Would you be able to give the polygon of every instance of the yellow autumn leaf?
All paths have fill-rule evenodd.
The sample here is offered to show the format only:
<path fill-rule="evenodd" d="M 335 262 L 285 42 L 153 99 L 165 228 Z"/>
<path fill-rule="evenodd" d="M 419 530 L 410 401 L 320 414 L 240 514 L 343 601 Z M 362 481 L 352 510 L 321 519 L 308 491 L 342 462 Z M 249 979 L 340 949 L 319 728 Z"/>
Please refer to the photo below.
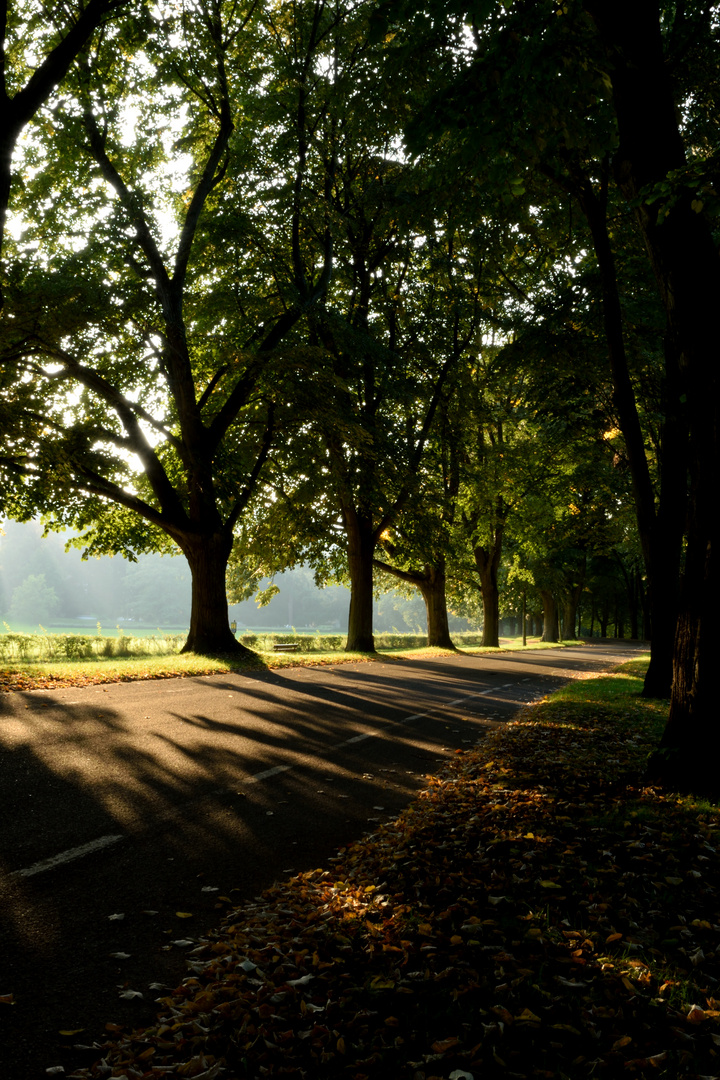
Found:
<path fill-rule="evenodd" d="M 550 881 L 545 881 L 540 881 L 541 887 L 551 889 L 561 889 L 561 886 L 554 882 Z"/>
<path fill-rule="evenodd" d="M 623 936 L 622 933 L 614 933 L 609 935 L 606 939 L 606 944 L 621 940 Z"/>
<path fill-rule="evenodd" d="M 541 1019 L 529 1009 L 525 1008 L 522 1013 L 515 1017 L 515 1020 L 519 1022 L 527 1022 L 540 1023 Z"/>
<path fill-rule="evenodd" d="M 59 1030 L 59 1034 L 63 1036 L 72 1036 L 80 1033 L 84 1031 L 84 1028 L 80 1028 L 78 1029 L 71 1029 Z"/>
<path fill-rule="evenodd" d="M 189 918 L 193 917 L 193 913 L 176 911 L 178 912 L 175 913 L 177 917 L 185 919 L 185 918 Z"/>
<path fill-rule="evenodd" d="M 621 1049 L 628 1045 L 632 1042 L 632 1038 L 629 1036 L 624 1036 L 619 1039 L 613 1044 L 613 1050 Z"/>

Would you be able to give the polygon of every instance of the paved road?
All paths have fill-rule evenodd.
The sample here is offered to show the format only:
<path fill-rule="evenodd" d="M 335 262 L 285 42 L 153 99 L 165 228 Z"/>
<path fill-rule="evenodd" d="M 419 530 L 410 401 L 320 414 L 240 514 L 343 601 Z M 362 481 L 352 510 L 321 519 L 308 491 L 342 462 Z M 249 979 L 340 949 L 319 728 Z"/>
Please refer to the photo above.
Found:
<path fill-rule="evenodd" d="M 14 993 L 16 1005 L 0 1005 L 0 1077 L 17 1080 L 44 1076 L 48 1065 L 78 1063 L 78 1054 L 63 1049 L 68 1043 L 101 1038 L 104 1022 L 142 1023 L 153 1014 L 152 980 L 175 985 L 184 975 L 182 949 L 171 942 L 200 934 L 221 919 L 224 895 L 239 903 L 282 876 L 323 863 L 335 850 L 404 808 L 441 758 L 474 744 L 489 729 L 573 677 L 618 663 L 634 649 L 628 644 L 607 643 L 571 649 L 312 668 L 9 694 L 0 698 L 0 996 Z M 123 987 L 141 990 L 145 996 L 127 1003 L 118 996 Z M 59 1030 L 85 1028 L 81 1035 L 63 1039 Z M 130 953 L 125 961 L 111 956 L 114 952 Z"/>

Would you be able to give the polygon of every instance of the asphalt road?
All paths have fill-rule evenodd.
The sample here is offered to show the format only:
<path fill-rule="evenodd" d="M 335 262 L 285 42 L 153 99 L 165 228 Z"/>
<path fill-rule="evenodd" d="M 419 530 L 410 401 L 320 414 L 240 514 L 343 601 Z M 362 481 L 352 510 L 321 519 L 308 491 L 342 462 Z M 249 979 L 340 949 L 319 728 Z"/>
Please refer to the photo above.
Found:
<path fill-rule="evenodd" d="M 198 936 L 219 922 L 228 901 L 239 904 L 281 877 L 322 864 L 341 847 L 403 809 L 443 758 L 473 745 L 486 731 L 570 679 L 620 662 L 637 648 L 627 643 L 605 643 L 569 649 L 289 669 L 259 674 L 217 676 L 7 694 L 0 698 L 0 1079 L 29 1080 L 62 1063 L 70 1071 L 88 1055 L 69 1046 L 102 1038 L 105 1022 L 139 1024 L 151 1020 L 158 991 L 147 989 L 152 982 L 174 986 L 185 976 L 182 941 Z M 121 999 L 126 989 L 142 991 L 143 998 Z"/>

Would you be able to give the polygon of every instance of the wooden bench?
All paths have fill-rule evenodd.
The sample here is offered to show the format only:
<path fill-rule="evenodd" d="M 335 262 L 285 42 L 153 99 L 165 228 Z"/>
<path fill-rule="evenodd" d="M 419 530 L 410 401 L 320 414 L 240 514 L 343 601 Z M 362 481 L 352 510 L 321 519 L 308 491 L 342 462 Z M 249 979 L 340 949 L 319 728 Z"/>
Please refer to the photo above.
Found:
<path fill-rule="evenodd" d="M 300 643 L 276 643 L 272 646 L 274 651 L 283 652 L 293 652 L 299 650 L 300 646 Z"/>

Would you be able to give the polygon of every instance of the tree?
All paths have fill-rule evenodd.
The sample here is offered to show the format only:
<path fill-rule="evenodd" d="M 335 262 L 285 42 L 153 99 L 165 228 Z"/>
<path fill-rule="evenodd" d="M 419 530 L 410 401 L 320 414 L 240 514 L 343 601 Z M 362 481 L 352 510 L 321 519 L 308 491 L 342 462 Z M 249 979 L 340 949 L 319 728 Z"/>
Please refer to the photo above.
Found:
<path fill-rule="evenodd" d="M 717 137 L 696 129 L 692 134 L 701 135 L 694 160 L 689 161 L 677 109 L 698 89 L 685 80 L 699 54 L 704 66 L 711 55 L 717 65 L 718 29 L 711 6 L 679 7 L 670 23 L 669 41 L 664 33 L 666 13 L 656 0 L 643 0 L 628 21 L 618 3 L 586 3 L 605 51 L 619 135 L 616 174 L 623 192 L 634 204 L 667 318 L 671 347 L 677 358 L 687 405 L 690 470 L 687 546 L 674 659 L 670 717 L 650 773 L 672 787 L 715 794 L 720 790 L 711 750 L 717 743 L 717 719 L 713 668 L 719 645 L 716 612 L 720 590 L 716 565 L 718 546 L 716 500 L 718 477 L 718 368 L 714 313 L 720 291 L 720 260 L 703 196 Z M 686 69 L 678 73 L 678 51 Z M 707 104 L 706 90 L 697 95 Z"/>
<path fill-rule="evenodd" d="M 24 581 L 13 590 L 12 597 L 8 614 L 11 619 L 29 623 L 38 623 L 42 620 L 49 620 L 57 610 L 59 603 L 58 597 L 54 588 L 47 584 L 44 574 L 26 576 Z"/>
<path fill-rule="evenodd" d="M 651 659 L 643 691 L 650 696 L 666 696 L 670 687 L 687 470 L 687 443 L 684 402 L 676 351 L 669 337 L 664 352 L 665 372 L 660 470 L 655 482 L 637 397 L 642 388 L 632 374 L 623 309 L 637 282 L 618 279 L 617 253 L 626 245 L 638 249 L 638 235 L 618 237 L 617 222 L 628 218 L 628 205 L 613 185 L 610 162 L 617 145 L 617 120 L 607 89 L 610 83 L 602 46 L 581 2 L 563 5 L 559 10 L 554 3 L 508 5 L 490 10 L 462 2 L 432 11 L 436 18 L 405 18 L 399 30 L 398 17 L 418 11 L 411 1 L 388 15 L 399 38 L 427 48 L 437 57 L 446 78 L 412 126 L 416 145 L 431 144 L 431 153 L 441 146 L 447 168 L 465 167 L 474 154 L 479 171 L 508 203 L 523 201 L 531 190 L 534 207 L 559 208 L 570 200 L 569 230 L 574 232 L 573 202 L 586 220 L 588 248 L 593 252 L 599 276 L 596 294 L 602 313 L 615 404 L 633 482 L 638 527 L 648 581 L 648 599 L 653 625 Z M 463 14 L 474 35 L 454 50 L 454 63 L 448 64 L 444 40 L 457 40 Z M 696 39 L 703 18 L 689 16 L 675 37 Z M 543 190 L 537 178 L 550 180 L 551 190 Z"/>
<path fill-rule="evenodd" d="M 28 254 L 14 284 L 3 352 L 18 372 L 11 389 L 29 426 L 4 459 L 34 509 L 47 513 L 53 524 L 81 526 L 90 551 L 135 553 L 177 545 L 189 562 L 193 584 L 190 632 L 184 649 L 202 652 L 244 652 L 229 628 L 224 576 L 235 529 L 256 492 L 273 436 L 277 412 L 291 396 L 282 384 L 293 363 L 277 349 L 326 290 L 332 267 L 331 241 L 325 236 L 320 267 L 306 265 L 298 241 L 317 192 L 308 179 L 305 143 L 325 105 L 309 98 L 325 84 L 310 78 L 321 43 L 343 15 L 323 2 L 293 5 L 290 55 L 267 51 L 274 40 L 255 2 L 245 10 L 219 0 L 198 0 L 181 11 L 159 8 L 152 34 L 118 43 L 105 37 L 82 61 L 57 123 L 53 152 L 62 143 L 58 170 L 42 174 L 46 191 L 52 179 L 53 212 L 27 232 L 39 245 L 39 255 Z M 266 134 L 273 80 L 284 92 L 294 94 L 295 112 Z M 262 238 L 291 252 L 290 273 L 276 277 Z M 28 183 L 22 208 L 29 219 L 36 196 Z"/>

